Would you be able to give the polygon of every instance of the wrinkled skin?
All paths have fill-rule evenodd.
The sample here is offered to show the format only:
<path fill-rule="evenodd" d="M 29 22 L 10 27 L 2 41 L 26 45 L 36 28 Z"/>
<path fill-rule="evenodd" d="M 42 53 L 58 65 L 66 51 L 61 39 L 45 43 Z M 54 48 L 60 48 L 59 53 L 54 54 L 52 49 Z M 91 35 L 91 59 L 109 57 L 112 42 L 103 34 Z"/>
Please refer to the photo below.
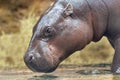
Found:
<path fill-rule="evenodd" d="M 33 34 L 27 51 L 24 57 L 24 60 L 26 64 L 31 70 L 39 72 L 51 72 L 55 70 L 61 61 L 62 61 L 74 52 L 83 48 L 89 43 L 92 41 L 96 42 L 100 40 L 103 36 L 106 36 L 109 40 L 115 50 L 115 55 L 113 61 L 112 68 L 112 72 L 115 73 L 120 73 L 120 47 L 120 26 L 119 28 L 120 22 L 120 1 L 118 0 L 56 0 L 56 1 L 43 15 L 35 26 L 33 30 Z"/>

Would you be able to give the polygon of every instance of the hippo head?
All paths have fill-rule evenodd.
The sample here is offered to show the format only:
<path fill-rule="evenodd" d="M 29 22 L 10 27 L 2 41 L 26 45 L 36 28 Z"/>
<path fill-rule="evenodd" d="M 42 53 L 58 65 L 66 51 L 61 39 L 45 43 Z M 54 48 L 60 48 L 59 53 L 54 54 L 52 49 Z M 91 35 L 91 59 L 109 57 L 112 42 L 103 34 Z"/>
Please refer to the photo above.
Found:
<path fill-rule="evenodd" d="M 75 13 L 75 11 L 72 4 L 69 3 L 63 4 L 59 2 L 59 3 L 54 4 L 40 19 L 36 25 L 33 30 L 33 34 L 27 51 L 24 57 L 24 60 L 26 64 L 31 70 L 39 72 L 51 72 L 55 70 L 61 61 L 62 61 L 70 55 L 77 50 L 81 49 L 87 44 L 91 41 L 92 37 L 92 31 L 89 22 L 89 19 L 87 19 L 87 20 L 82 17 L 81 18 L 83 19 L 79 19 L 80 17 L 76 11 Z M 89 24 L 89 26 L 87 25 Z"/>

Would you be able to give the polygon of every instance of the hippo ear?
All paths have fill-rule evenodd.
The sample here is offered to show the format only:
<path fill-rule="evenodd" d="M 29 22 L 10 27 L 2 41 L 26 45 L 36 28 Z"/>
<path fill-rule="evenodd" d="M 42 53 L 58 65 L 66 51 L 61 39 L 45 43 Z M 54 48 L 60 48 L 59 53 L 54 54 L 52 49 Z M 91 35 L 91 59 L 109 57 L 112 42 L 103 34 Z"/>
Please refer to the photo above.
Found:
<path fill-rule="evenodd" d="M 73 7 L 69 2 L 65 8 L 64 13 L 65 16 L 71 16 L 73 13 Z"/>

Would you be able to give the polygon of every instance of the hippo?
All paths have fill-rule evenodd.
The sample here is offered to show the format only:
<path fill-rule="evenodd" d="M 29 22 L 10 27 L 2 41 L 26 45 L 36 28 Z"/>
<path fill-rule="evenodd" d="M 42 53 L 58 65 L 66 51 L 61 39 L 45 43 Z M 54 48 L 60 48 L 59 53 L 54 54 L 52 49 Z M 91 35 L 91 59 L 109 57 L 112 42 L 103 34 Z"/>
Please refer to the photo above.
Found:
<path fill-rule="evenodd" d="M 112 46 L 114 48 L 115 52 L 113 60 L 111 67 L 111 72 L 115 74 L 119 74 L 120 72 L 120 0 L 56 0 L 51 7 L 47 9 L 38 21 L 36 25 L 34 26 L 33 30 L 33 34 L 28 48 L 25 55 L 24 56 L 24 61 L 27 66 L 32 70 L 38 72 L 42 72 L 47 73 L 52 72 L 58 67 L 60 63 L 74 52 L 82 49 L 91 42 L 96 42 L 100 40 L 103 36 L 107 37 L 108 40 Z"/>

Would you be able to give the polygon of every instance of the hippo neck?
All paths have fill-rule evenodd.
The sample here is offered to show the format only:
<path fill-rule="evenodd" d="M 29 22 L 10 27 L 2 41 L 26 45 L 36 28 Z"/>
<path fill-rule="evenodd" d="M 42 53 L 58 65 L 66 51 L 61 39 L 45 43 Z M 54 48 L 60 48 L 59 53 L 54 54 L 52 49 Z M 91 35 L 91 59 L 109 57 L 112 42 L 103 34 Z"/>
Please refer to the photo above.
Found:
<path fill-rule="evenodd" d="M 108 8 L 105 2 L 103 1 L 105 0 L 75 0 L 77 1 L 73 0 L 66 0 L 64 1 L 64 0 L 60 0 L 63 5 L 62 1 L 63 2 L 64 2 L 64 6 L 65 5 L 69 3 L 70 3 L 75 7 L 75 11 L 77 11 L 76 13 L 78 18 L 79 17 L 81 20 L 81 16 L 84 18 L 88 17 L 89 11 L 91 12 L 91 16 L 92 18 L 91 22 L 92 22 L 93 33 L 93 37 L 92 41 L 96 41 L 95 42 L 101 39 L 104 35 L 106 31 L 108 24 L 109 13 Z M 86 21 L 89 22 L 86 20 L 90 18 L 88 18 L 84 21 Z M 89 6 L 89 10 L 88 8 Z M 65 2 L 66 1 L 68 2 Z M 77 4 L 79 5 L 76 5 Z"/>
<path fill-rule="evenodd" d="M 93 31 L 94 32 L 93 35 L 93 41 L 95 41 L 95 42 L 101 39 L 105 32 L 108 24 L 109 13 L 108 8 L 104 1 L 102 0 L 86 0 L 91 10 L 92 21 Z"/>

